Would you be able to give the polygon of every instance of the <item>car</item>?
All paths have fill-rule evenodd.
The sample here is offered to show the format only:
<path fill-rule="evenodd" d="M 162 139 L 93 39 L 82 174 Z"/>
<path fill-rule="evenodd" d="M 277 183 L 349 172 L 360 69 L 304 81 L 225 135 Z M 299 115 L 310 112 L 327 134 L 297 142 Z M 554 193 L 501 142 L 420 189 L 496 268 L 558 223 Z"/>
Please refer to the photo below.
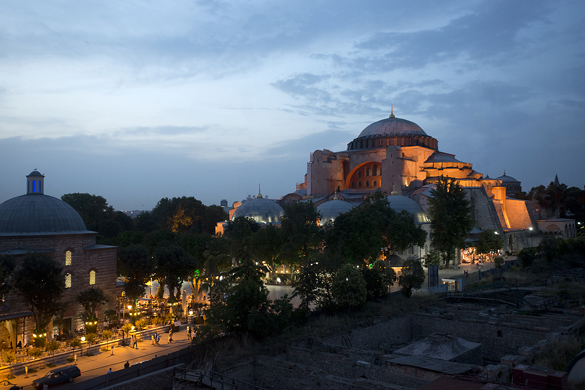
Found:
<path fill-rule="evenodd" d="M 79 377 L 81 374 L 80 369 L 74 365 L 64 366 L 65 367 L 56 368 L 47 372 L 44 376 L 33 381 L 33 386 L 38 389 L 42 389 L 45 384 L 51 386 L 67 382 L 72 382 L 74 378 Z"/>

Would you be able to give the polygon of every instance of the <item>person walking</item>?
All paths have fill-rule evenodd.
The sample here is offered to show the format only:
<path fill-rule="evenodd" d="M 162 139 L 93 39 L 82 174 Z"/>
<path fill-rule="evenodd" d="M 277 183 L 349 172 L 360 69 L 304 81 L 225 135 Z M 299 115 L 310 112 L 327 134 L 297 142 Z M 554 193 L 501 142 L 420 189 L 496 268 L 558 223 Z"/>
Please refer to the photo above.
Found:
<path fill-rule="evenodd" d="M 172 336 L 173 332 L 172 327 L 170 330 L 169 328 L 169 333 L 167 334 L 169 334 L 168 338 L 168 342 L 169 344 L 172 343 L 173 339 L 172 341 Z"/>
<path fill-rule="evenodd" d="M 189 341 L 191 341 L 192 340 L 192 336 L 191 329 L 188 325 L 187 327 L 187 336 Z"/>
<path fill-rule="evenodd" d="M 113 372 L 111 367 L 107 373 L 108 374 L 114 373 Z"/>
<path fill-rule="evenodd" d="M 137 344 L 137 336 L 135 335 L 134 334 L 133 347 L 134 348 L 138 349 Z"/>
<path fill-rule="evenodd" d="M 130 367 L 129 361 L 127 361 L 124 365 L 124 369 L 126 369 Z"/>

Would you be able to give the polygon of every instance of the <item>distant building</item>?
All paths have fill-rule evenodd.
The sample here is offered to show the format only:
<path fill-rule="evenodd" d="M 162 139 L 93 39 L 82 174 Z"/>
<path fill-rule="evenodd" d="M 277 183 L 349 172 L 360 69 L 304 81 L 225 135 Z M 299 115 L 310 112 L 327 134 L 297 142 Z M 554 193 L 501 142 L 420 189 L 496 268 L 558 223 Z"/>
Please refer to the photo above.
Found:
<path fill-rule="evenodd" d="M 100 321 L 104 321 L 103 310 L 116 308 L 116 297 L 121 291 L 121 287 L 116 287 L 117 267 L 117 247 L 96 244 L 96 232 L 88 231 L 80 215 L 68 204 L 59 199 L 44 194 L 44 176 L 35 170 L 27 176 L 27 194 L 7 200 L 0 205 L 0 255 L 12 255 L 16 260 L 17 268 L 27 253 L 45 253 L 54 258 L 64 268 L 65 292 L 62 302 L 67 302 L 68 306 L 64 316 L 63 330 L 66 334 L 83 327 L 79 314 L 81 307 L 75 300 L 76 294 L 90 287 L 100 287 L 110 300 L 106 305 L 99 308 L 98 317 Z M 10 291 L 0 306 L 0 342 L 5 341 L 7 346 L 24 345 L 31 341 L 31 334 L 35 326 L 31 313 L 14 291 Z M 50 324 L 47 332 L 50 337 L 54 333 Z"/>

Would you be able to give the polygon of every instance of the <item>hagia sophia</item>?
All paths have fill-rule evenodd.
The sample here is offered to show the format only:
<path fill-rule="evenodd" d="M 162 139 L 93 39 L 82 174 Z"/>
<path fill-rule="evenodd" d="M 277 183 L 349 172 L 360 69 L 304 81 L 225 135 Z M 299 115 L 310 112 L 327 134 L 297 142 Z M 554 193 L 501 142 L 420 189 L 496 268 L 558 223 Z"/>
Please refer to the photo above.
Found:
<path fill-rule="evenodd" d="M 494 179 L 473 169 L 473 164 L 457 160 L 454 154 L 439 151 L 439 141 L 428 134 L 415 123 L 395 116 L 392 109 L 389 117 L 370 124 L 357 137 L 347 144 L 347 150 L 336 152 L 325 149 L 312 152 L 307 167 L 307 172 L 302 183 L 297 186 L 296 191 L 285 195 L 276 200 L 270 200 L 262 197 L 261 193 L 254 199 L 234 203 L 234 207 L 229 211 L 231 219 L 240 216 L 248 216 L 263 224 L 278 224 L 280 217 L 284 212 L 281 206 L 292 201 L 313 202 L 322 215 L 322 221 L 333 221 L 336 216 L 362 203 L 367 195 L 377 190 L 386 191 L 391 207 L 398 211 L 406 210 L 414 215 L 416 223 L 429 232 L 431 222 L 427 217 L 428 199 L 435 184 L 441 176 L 456 179 L 466 192 L 471 204 L 475 226 L 469 237 L 470 246 L 481 231 L 492 230 L 504 236 L 504 250 L 511 251 L 538 245 L 545 232 L 553 232 L 564 237 L 576 236 L 575 220 L 561 218 L 543 219 L 537 202 L 517 199 L 512 196 L 522 191 L 521 182 L 505 174 Z M 411 248 L 404 253 L 394 254 L 404 259 L 412 254 L 422 258 L 429 250 L 430 239 L 423 248 Z M 222 224 L 218 224 L 217 232 L 222 232 Z"/>

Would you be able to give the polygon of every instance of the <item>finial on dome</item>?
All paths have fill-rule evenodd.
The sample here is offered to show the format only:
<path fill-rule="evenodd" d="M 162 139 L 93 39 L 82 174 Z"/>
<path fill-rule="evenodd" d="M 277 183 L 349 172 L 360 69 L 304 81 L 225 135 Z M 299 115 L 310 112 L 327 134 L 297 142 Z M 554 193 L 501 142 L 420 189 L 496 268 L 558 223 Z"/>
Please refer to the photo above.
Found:
<path fill-rule="evenodd" d="M 333 201 L 334 200 L 338 200 L 337 194 L 337 190 L 335 190 L 334 195 Z"/>
<path fill-rule="evenodd" d="M 506 176 L 506 173 L 504 168 L 504 176 Z"/>
<path fill-rule="evenodd" d="M 393 183 L 393 189 L 391 193 L 391 195 L 398 195 L 398 191 L 397 193 L 395 183 Z"/>
<path fill-rule="evenodd" d="M 395 118 L 394 114 L 393 113 L 393 104 L 391 104 L 391 113 L 389 117 L 390 118 Z"/>
<path fill-rule="evenodd" d="M 259 183 L 259 192 L 257 196 L 257 198 L 263 198 L 262 193 L 261 195 L 260 185 Z"/>

